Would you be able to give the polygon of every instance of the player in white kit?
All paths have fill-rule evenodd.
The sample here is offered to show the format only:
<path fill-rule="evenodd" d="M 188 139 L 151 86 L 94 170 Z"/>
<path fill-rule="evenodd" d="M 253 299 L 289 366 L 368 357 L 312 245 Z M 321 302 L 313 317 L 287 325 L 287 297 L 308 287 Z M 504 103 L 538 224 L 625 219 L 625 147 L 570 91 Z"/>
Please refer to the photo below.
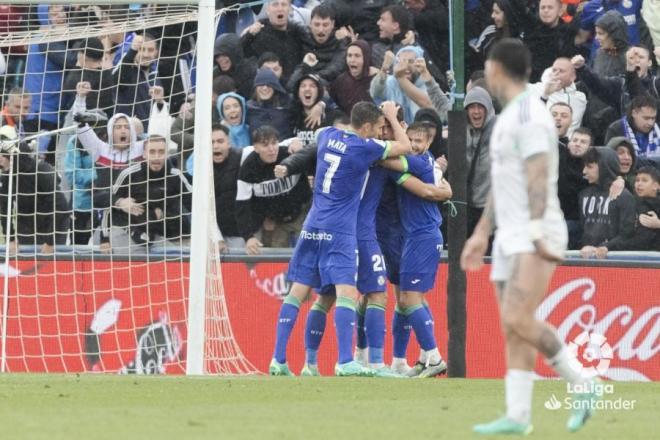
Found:
<path fill-rule="evenodd" d="M 474 431 L 481 434 L 528 434 L 532 431 L 531 408 L 534 374 L 537 352 L 541 353 L 558 374 L 584 391 L 593 390 L 591 380 L 583 377 L 553 326 L 535 318 L 535 311 L 543 298 L 557 263 L 561 260 L 567 244 L 567 231 L 557 194 L 558 164 L 557 134 L 551 115 L 537 96 L 526 91 L 532 61 L 529 51 L 519 40 L 504 39 L 491 50 L 485 69 L 486 80 L 491 93 L 505 106 L 497 121 L 490 141 L 491 167 L 491 196 L 477 227 L 465 246 L 461 258 L 461 265 L 464 270 L 477 270 L 481 267 L 491 233 L 495 232 L 491 278 L 495 285 L 506 344 L 507 373 L 505 379 L 506 416 L 489 423 L 474 426 Z M 571 431 L 578 430 L 591 415 L 595 394 L 587 392 L 572 397 L 580 401 L 579 410 L 573 410 L 566 427 Z"/>

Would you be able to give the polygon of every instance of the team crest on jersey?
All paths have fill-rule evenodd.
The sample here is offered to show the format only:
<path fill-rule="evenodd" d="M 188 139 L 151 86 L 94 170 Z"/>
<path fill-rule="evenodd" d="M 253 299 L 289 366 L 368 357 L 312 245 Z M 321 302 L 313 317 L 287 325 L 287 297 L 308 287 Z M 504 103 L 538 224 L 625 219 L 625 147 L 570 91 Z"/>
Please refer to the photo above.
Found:
<path fill-rule="evenodd" d="M 630 0 L 623 0 L 622 3 L 623 7 L 626 8 L 631 8 L 632 6 L 632 1 Z"/>
<path fill-rule="evenodd" d="M 377 281 L 379 286 L 383 286 L 385 283 L 385 277 L 381 275 L 382 276 L 379 276 Z"/>

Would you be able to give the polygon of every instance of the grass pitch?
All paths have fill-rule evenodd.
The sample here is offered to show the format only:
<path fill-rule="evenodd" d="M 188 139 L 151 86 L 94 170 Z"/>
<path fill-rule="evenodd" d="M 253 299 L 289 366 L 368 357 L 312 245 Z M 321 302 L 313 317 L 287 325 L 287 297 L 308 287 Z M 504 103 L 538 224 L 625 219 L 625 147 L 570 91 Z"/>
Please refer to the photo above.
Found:
<path fill-rule="evenodd" d="M 218 378 L 154 377 L 93 375 L 0 375 L 0 439 L 93 439 L 379 439 L 457 439 L 480 438 L 470 433 L 473 424 L 490 420 L 500 415 L 503 408 L 503 382 L 499 380 L 414 380 L 339 378 Z M 605 410 L 598 412 L 582 431 L 570 437 L 576 439 L 643 439 L 660 438 L 656 427 L 660 413 L 660 383 L 614 383 L 614 393 L 606 398 L 636 400 L 634 410 Z M 540 381 L 535 384 L 533 415 L 535 430 L 533 439 L 560 439 L 569 437 L 564 427 L 569 412 L 564 409 L 548 410 L 543 405 L 553 394 L 561 401 L 566 395 L 565 383 L 556 381 Z"/>

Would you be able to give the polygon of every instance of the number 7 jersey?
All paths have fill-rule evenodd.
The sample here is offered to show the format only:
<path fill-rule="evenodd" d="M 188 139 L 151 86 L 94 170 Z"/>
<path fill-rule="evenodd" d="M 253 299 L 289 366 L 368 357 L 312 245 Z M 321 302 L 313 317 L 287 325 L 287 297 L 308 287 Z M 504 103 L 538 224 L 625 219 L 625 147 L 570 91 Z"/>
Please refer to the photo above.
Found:
<path fill-rule="evenodd" d="M 357 134 L 331 127 L 319 132 L 317 139 L 318 151 L 317 155 L 316 174 L 312 207 L 305 222 L 305 228 L 316 228 L 324 231 L 341 232 L 347 234 L 355 235 L 359 205 L 366 181 L 367 172 L 373 163 L 387 157 L 390 147 L 389 142 L 360 138 Z"/>

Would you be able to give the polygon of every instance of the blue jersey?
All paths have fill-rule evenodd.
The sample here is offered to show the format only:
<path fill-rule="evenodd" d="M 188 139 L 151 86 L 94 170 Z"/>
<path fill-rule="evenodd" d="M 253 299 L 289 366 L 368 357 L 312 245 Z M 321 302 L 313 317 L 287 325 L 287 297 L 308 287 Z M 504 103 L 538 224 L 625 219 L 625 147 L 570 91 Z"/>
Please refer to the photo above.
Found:
<path fill-rule="evenodd" d="M 378 209 L 385 185 L 389 177 L 390 171 L 378 166 L 372 166 L 368 171 L 366 183 L 359 207 L 357 219 L 357 236 L 359 240 L 376 240 L 376 214 Z"/>
<path fill-rule="evenodd" d="M 379 239 L 393 236 L 402 235 L 403 233 L 400 217 L 398 201 L 396 181 L 401 174 L 389 171 L 389 178 L 385 183 L 376 215 L 376 229 Z"/>
<path fill-rule="evenodd" d="M 358 210 L 367 172 L 372 164 L 378 160 L 386 158 L 389 150 L 389 143 L 371 139 L 363 139 L 353 133 L 330 127 L 319 133 L 317 141 L 318 148 L 313 201 L 312 207 L 305 222 L 305 228 L 316 228 L 323 231 L 332 231 L 355 235 Z"/>
<path fill-rule="evenodd" d="M 436 202 L 427 201 L 402 188 L 399 188 L 398 195 L 400 215 L 404 231 L 406 236 L 417 235 L 425 233 L 437 231 L 442 222 L 442 218 Z M 399 183 L 403 183 L 412 175 L 418 178 L 425 183 L 435 184 L 434 160 L 432 155 L 428 151 L 420 156 L 412 155 L 407 155 L 407 172 L 400 175 Z"/>

